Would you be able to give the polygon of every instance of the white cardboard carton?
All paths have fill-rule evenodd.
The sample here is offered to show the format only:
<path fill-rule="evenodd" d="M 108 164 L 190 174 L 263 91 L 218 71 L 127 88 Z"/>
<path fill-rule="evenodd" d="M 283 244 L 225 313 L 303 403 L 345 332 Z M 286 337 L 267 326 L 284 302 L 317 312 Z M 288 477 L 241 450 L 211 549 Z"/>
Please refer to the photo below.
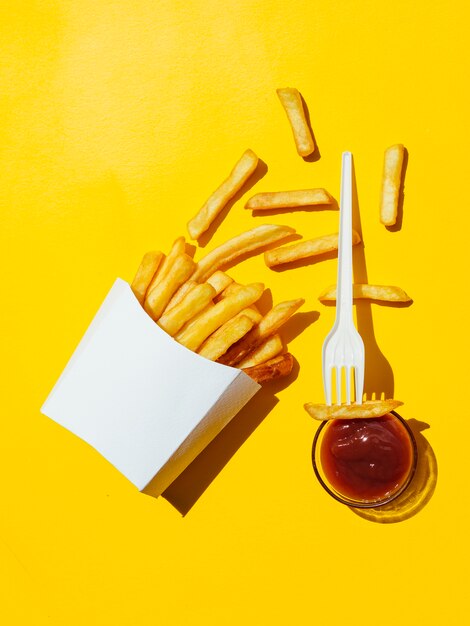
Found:
<path fill-rule="evenodd" d="M 152 480 L 152 491 L 160 493 L 180 474 L 261 387 L 242 371 L 212 362 L 186 349 L 161 330 L 144 311 L 125 281 L 117 279 L 40 411 L 90 444 L 141 490 Z"/>

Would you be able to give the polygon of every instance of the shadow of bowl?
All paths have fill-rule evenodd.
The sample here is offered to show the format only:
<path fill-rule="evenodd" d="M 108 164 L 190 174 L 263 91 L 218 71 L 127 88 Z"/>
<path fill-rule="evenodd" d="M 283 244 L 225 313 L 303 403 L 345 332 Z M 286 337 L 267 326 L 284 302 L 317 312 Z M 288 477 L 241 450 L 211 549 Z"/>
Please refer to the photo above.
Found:
<path fill-rule="evenodd" d="M 407 422 L 414 435 L 417 444 L 418 460 L 414 476 L 406 491 L 390 503 L 377 508 L 361 509 L 349 509 L 355 514 L 369 521 L 383 524 L 400 522 L 409 519 L 421 511 L 431 499 L 436 487 L 438 472 L 437 459 L 431 446 L 421 432 L 429 427 L 427 424 L 411 418 Z"/>

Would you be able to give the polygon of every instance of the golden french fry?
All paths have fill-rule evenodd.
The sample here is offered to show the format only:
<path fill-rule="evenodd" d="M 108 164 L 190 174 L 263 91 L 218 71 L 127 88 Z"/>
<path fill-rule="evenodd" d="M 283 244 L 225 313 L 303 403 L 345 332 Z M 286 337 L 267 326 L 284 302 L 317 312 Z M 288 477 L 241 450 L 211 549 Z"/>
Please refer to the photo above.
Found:
<path fill-rule="evenodd" d="M 380 417 L 390 412 L 403 404 L 401 401 L 389 399 L 389 400 L 366 401 L 361 404 L 339 405 L 328 405 L 322 404 L 306 403 L 304 407 L 311 417 L 317 420 L 321 421 L 333 419 L 348 419 Z"/>
<path fill-rule="evenodd" d="M 281 88 L 276 90 L 279 98 L 284 108 L 291 126 L 298 154 L 305 157 L 314 152 L 315 146 L 311 130 L 308 124 L 302 100 L 300 94 L 296 88 Z"/>
<path fill-rule="evenodd" d="M 222 297 L 226 297 L 232 295 L 239 292 L 242 288 L 243 290 L 243 285 L 240 284 L 234 281 L 229 285 L 225 288 L 221 294 Z"/>
<path fill-rule="evenodd" d="M 233 283 L 233 279 L 225 273 L 219 270 L 218 270 L 209 277 L 206 282 L 212 285 L 216 291 L 216 295 L 218 295 L 224 291 L 229 285 Z"/>
<path fill-rule="evenodd" d="M 217 360 L 223 354 L 224 354 L 231 345 L 243 337 L 254 325 L 254 321 L 245 315 L 239 314 L 225 323 L 208 338 L 202 345 L 198 351 L 200 355 L 211 360 Z"/>
<path fill-rule="evenodd" d="M 236 164 L 228 177 L 216 190 L 208 199 L 195 216 L 189 221 L 187 226 L 190 237 L 196 241 L 209 227 L 220 212 L 234 195 L 240 190 L 256 169 L 258 162 L 258 158 L 252 150 L 246 150 L 240 159 Z"/>
<path fill-rule="evenodd" d="M 211 309 L 215 306 L 215 302 L 209 302 L 203 310 L 193 316 L 178 332 L 174 337 L 175 340 L 179 342 L 180 338 L 186 331 L 194 326 L 198 321 L 200 319 Z"/>
<path fill-rule="evenodd" d="M 168 269 L 165 276 L 159 280 L 147 296 L 144 305 L 145 310 L 155 321 L 159 319 L 175 291 L 186 281 L 193 272 L 196 264 L 187 254 L 181 254 L 176 257 L 171 265 Z"/>
<path fill-rule="evenodd" d="M 278 330 L 298 309 L 305 302 L 304 298 L 280 303 L 271 309 L 262 319 L 257 326 L 250 331 L 244 338 L 225 353 L 218 361 L 223 364 L 232 366 L 236 365 L 251 351 L 258 346 L 267 338 Z"/>
<path fill-rule="evenodd" d="M 231 263 L 240 257 L 250 252 L 254 252 L 288 237 L 295 233 L 295 229 L 288 226 L 274 225 L 260 225 L 233 238 L 214 249 L 197 263 L 197 268 L 195 272 L 192 276 L 192 279 L 201 282 L 205 281 L 213 272 Z"/>
<path fill-rule="evenodd" d="M 206 312 L 202 314 L 194 324 L 175 337 L 181 344 L 192 350 L 197 350 L 207 338 L 223 324 L 242 310 L 257 301 L 263 293 L 264 287 L 263 283 L 252 283 L 237 294 L 228 297 L 221 300 Z"/>
<path fill-rule="evenodd" d="M 159 267 L 164 255 L 159 251 L 152 251 L 146 253 L 143 258 L 135 276 L 132 282 L 131 287 L 138 301 L 143 305 L 147 291 L 151 282 Z"/>
<path fill-rule="evenodd" d="M 356 299 L 367 299 L 390 302 L 410 302 L 411 298 L 407 295 L 405 291 L 399 287 L 393 286 L 362 284 L 353 284 L 353 297 Z M 324 290 L 320 295 L 318 299 L 322 302 L 332 302 L 336 301 L 336 284 Z"/>
<path fill-rule="evenodd" d="M 270 192 L 260 193 L 256 194 L 249 199 L 245 205 L 245 209 L 256 210 L 266 210 L 290 208 L 300 208 L 308 206 L 321 205 L 329 205 L 334 204 L 334 199 L 325 189 L 319 188 L 317 189 L 295 190 L 290 191 Z"/>
<path fill-rule="evenodd" d="M 180 255 L 185 253 L 186 243 L 184 237 L 179 237 L 173 243 L 170 251 L 166 257 L 161 264 L 158 272 L 154 275 L 153 279 L 150 284 L 147 291 L 147 295 L 149 295 L 156 285 L 159 282 L 165 279 L 166 276 L 176 257 Z"/>
<path fill-rule="evenodd" d="M 198 284 L 196 281 L 189 279 L 181 285 L 178 289 L 174 294 L 171 299 L 164 311 L 165 314 L 171 310 L 175 306 L 180 303 L 190 290 Z"/>
<path fill-rule="evenodd" d="M 261 364 L 273 358 L 282 352 L 283 348 L 283 344 L 280 335 L 277 333 L 269 337 L 253 350 L 243 359 L 237 364 L 238 368 L 243 369 Z"/>
<path fill-rule="evenodd" d="M 266 251 L 264 255 L 265 262 L 268 267 L 273 267 L 279 265 L 313 257 L 333 251 L 338 249 L 338 234 L 327 235 L 313 239 L 299 242 L 289 246 L 285 246 Z M 355 245 L 361 241 L 359 234 L 355 231 L 352 232 L 352 244 Z"/>
<path fill-rule="evenodd" d="M 215 290 L 209 283 L 202 283 L 195 286 L 185 295 L 180 303 L 176 305 L 170 310 L 162 315 L 158 321 L 159 326 L 170 335 L 173 336 L 191 319 L 198 313 L 202 311 L 212 300 L 215 295 Z"/>
<path fill-rule="evenodd" d="M 220 299 L 239 292 L 244 286 L 233 281 L 218 297 Z M 245 313 L 250 317 L 257 323 L 263 318 L 257 306 L 254 304 L 245 309 Z"/>
<path fill-rule="evenodd" d="M 380 212 L 380 220 L 383 225 L 390 226 L 396 224 L 399 196 L 401 187 L 405 148 L 402 144 L 397 144 L 390 147 L 385 151 L 382 184 L 382 190 Z"/>
<path fill-rule="evenodd" d="M 254 324 L 258 324 L 261 321 L 262 317 L 261 313 L 257 309 L 256 305 L 251 305 L 251 306 L 244 309 L 243 309 L 239 315 L 244 315 L 248 317 L 252 320 Z"/>
<path fill-rule="evenodd" d="M 242 370 L 257 382 L 261 384 L 290 374 L 293 368 L 294 360 L 290 353 L 286 353 L 259 365 Z"/>

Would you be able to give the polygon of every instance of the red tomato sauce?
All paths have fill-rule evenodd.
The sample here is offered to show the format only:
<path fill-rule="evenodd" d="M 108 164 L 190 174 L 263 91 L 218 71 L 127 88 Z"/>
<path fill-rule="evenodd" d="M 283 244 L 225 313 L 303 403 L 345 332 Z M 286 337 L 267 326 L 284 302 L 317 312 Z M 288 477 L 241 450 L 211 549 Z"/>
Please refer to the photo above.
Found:
<path fill-rule="evenodd" d="M 326 477 L 334 489 L 343 496 L 356 501 L 370 501 L 383 500 L 397 492 L 408 478 L 413 462 L 413 449 L 409 435 L 404 425 L 393 415 L 389 414 L 379 418 L 336 420 L 327 426 L 322 442 L 320 453 L 321 464 Z"/>

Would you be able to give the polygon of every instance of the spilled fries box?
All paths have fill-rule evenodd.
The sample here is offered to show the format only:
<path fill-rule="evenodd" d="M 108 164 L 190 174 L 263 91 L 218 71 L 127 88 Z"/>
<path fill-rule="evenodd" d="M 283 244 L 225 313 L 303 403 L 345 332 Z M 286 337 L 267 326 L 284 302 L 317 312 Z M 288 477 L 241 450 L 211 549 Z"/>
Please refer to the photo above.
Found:
<path fill-rule="evenodd" d="M 161 493 L 191 462 L 261 387 L 242 371 L 212 362 L 186 349 L 160 329 L 143 310 L 126 281 L 117 279 L 40 411 L 77 435 L 97 450 L 141 491 L 152 481 L 152 493 Z"/>

